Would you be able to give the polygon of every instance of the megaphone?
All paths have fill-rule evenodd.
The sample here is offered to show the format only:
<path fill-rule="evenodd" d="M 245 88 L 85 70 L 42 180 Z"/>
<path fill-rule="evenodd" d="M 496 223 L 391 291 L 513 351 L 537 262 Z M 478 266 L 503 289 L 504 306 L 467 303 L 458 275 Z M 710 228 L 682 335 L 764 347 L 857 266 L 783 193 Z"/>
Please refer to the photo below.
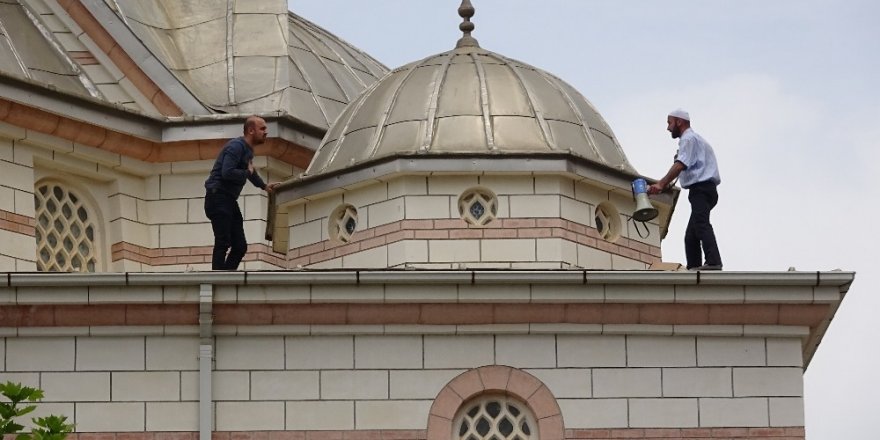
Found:
<path fill-rule="evenodd" d="M 636 202 L 636 209 L 633 214 L 633 219 L 642 222 L 650 221 L 658 216 L 658 211 L 652 204 L 648 198 L 647 191 L 647 183 L 644 179 L 640 178 L 632 181 L 632 190 L 634 198 Z"/>

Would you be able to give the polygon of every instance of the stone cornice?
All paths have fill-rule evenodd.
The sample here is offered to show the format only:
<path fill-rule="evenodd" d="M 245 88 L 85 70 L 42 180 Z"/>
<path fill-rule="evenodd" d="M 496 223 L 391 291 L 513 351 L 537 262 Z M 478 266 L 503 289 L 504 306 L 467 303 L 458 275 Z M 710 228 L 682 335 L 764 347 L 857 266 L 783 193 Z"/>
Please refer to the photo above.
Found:
<path fill-rule="evenodd" d="M 337 331 L 379 333 L 404 326 L 427 332 L 427 327 L 449 327 L 458 332 L 458 327 L 513 326 L 528 334 L 533 328 L 558 333 L 591 331 L 602 334 L 631 334 L 790 337 L 803 338 L 805 366 L 809 362 L 855 275 L 851 272 L 703 272 L 547 270 L 460 270 L 304 271 L 272 272 L 103 273 L 99 274 L 55 273 L 0 273 L 0 316 L 3 322 L 15 323 L 8 330 L 26 326 L 39 327 L 70 326 L 78 328 L 131 325 L 129 305 L 139 318 L 136 325 L 184 325 L 197 319 L 200 286 L 209 284 L 218 289 L 214 301 L 217 324 L 231 328 L 273 326 L 305 326 L 310 333 L 340 327 Z M 192 312 L 181 318 L 178 309 L 182 304 L 191 304 Z M 597 327 L 570 329 L 569 325 Z M 58 324 L 57 317 L 69 320 Z M 70 321 L 74 315 L 83 319 Z"/>
<path fill-rule="evenodd" d="M 414 270 L 301 270 L 260 272 L 256 271 L 188 272 L 143 273 L 139 272 L 95 273 L 46 273 L 0 272 L 0 288 L 36 286 L 50 287 L 129 286 L 157 285 L 178 286 L 196 286 L 204 284 L 241 285 L 295 285 L 332 284 L 337 286 L 438 284 L 481 285 L 516 284 L 559 285 L 622 285 L 655 287 L 660 286 L 693 286 L 700 285 L 727 286 L 744 289 L 749 286 L 763 287 L 762 291 L 773 294 L 776 287 L 830 288 L 839 294 L 846 294 L 855 276 L 854 272 L 836 271 L 737 272 L 643 271 L 544 270 Z M 815 296 L 811 293 L 807 296 L 796 295 L 785 299 L 786 303 L 832 303 L 841 301 L 839 297 Z M 727 302 L 741 303 L 750 302 L 741 295 Z M 655 302 L 677 302 L 675 298 L 655 298 Z M 711 294 L 707 294 L 706 301 L 725 302 Z M 384 298 L 361 298 L 367 302 L 384 302 Z M 755 302 L 769 302 L 754 296 Z M 318 297 L 311 302 L 321 302 Z M 694 302 L 693 297 L 686 302 Z"/>
<path fill-rule="evenodd" d="M 33 131 L 53 136 L 71 142 L 96 148 L 146 162 L 157 163 L 197 160 L 213 159 L 227 140 L 235 135 L 217 138 L 199 137 L 193 139 L 170 141 L 163 141 L 163 125 L 160 121 L 152 120 L 144 116 L 128 115 L 129 118 L 141 118 L 146 127 L 145 131 L 153 131 L 154 140 L 106 128 L 102 126 L 59 115 L 45 110 L 6 99 L 0 97 L 0 121 L 24 131 Z M 274 158 L 302 169 L 307 167 L 314 153 L 310 148 L 280 137 L 273 137 L 255 148 L 255 154 Z M 196 131 L 207 124 L 216 123 L 215 121 L 192 121 L 190 129 Z M 227 123 L 239 127 L 241 121 L 230 121 Z M 173 128 L 182 132 L 181 123 L 177 123 Z M 303 142 L 311 135 L 302 134 Z M 170 121 L 165 128 L 172 129 Z"/>

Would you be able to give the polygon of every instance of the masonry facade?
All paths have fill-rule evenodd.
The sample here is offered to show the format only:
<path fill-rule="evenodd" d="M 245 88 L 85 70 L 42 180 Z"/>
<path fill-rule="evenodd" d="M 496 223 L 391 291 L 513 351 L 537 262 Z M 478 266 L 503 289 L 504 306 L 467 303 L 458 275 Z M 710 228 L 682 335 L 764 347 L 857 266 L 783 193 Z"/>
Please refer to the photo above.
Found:
<path fill-rule="evenodd" d="M 534 273 L 458 272 L 428 284 L 420 272 L 262 273 L 236 274 L 217 284 L 206 284 L 211 274 L 177 274 L 174 278 L 131 274 L 94 275 L 62 288 L 51 274 L 12 274 L 2 292 L 4 321 L 15 325 L 5 328 L 2 340 L 3 378 L 42 387 L 47 395 L 38 412 L 71 415 L 79 432 L 144 433 L 199 431 L 200 375 L 212 376 L 211 418 L 215 431 L 252 436 L 276 431 L 314 435 L 318 432 L 402 438 L 450 438 L 460 427 L 459 412 L 475 401 L 499 395 L 523 406 L 540 438 L 612 438 L 616 436 L 692 438 L 742 438 L 803 437 L 803 388 L 804 348 L 813 345 L 848 278 L 844 273 L 819 273 L 820 286 L 810 285 L 802 274 L 778 274 L 775 281 L 788 287 L 757 284 L 755 275 L 723 274 L 697 282 L 697 274 L 650 272 L 637 285 L 623 272 L 563 272 L 565 277 L 529 282 Z M 200 346 L 214 347 L 213 368 L 199 370 Z M 209 295 L 212 320 L 205 321 L 203 313 Z"/>
<path fill-rule="evenodd" d="M 76 424 L 75 440 L 354 440 L 613 439 L 804 439 L 803 374 L 855 276 L 849 272 L 685 272 L 662 260 L 661 247 L 679 196 L 678 189 L 650 198 L 659 215 L 646 223 L 635 221 L 630 181 L 639 177 L 604 118 L 576 89 L 546 71 L 481 48 L 472 36 L 474 8 L 465 0 L 459 9 L 463 35 L 453 49 L 391 70 L 361 51 L 287 9 L 283 0 L 181 2 L 15 0 L 0 4 L 0 51 L 19 55 L 0 59 L 0 380 L 43 388 L 46 397 L 34 415 L 63 414 Z M 240 271 L 209 272 L 213 236 L 203 210 L 205 179 L 223 142 L 240 134 L 244 119 L 254 113 L 267 119 L 271 139 L 256 149 L 255 166 L 267 182 L 283 182 L 270 197 L 248 185 L 239 200 L 250 245 Z"/>

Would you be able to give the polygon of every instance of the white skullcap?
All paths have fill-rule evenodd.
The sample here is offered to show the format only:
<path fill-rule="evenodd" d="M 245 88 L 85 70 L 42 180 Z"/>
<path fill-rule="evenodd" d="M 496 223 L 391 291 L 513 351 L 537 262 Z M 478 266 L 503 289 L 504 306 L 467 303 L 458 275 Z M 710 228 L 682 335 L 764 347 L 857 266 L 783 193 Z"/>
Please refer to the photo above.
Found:
<path fill-rule="evenodd" d="M 690 121 L 689 113 L 688 112 L 684 110 L 679 108 L 670 112 L 669 115 L 670 116 L 685 120 Z"/>

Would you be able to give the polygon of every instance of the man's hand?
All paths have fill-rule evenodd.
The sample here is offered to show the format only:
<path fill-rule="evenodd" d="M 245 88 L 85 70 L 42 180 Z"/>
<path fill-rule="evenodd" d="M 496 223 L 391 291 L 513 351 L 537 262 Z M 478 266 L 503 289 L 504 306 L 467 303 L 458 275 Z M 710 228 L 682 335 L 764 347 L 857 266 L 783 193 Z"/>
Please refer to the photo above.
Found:
<path fill-rule="evenodd" d="M 265 188 L 266 192 L 269 193 L 273 193 L 275 188 L 280 184 L 276 182 L 276 183 L 267 184 Z"/>
<path fill-rule="evenodd" d="M 664 192 L 667 188 L 679 175 L 687 167 L 681 162 L 676 160 L 672 165 L 666 175 L 656 183 L 648 187 L 648 193 L 653 195 L 659 193 Z"/>

